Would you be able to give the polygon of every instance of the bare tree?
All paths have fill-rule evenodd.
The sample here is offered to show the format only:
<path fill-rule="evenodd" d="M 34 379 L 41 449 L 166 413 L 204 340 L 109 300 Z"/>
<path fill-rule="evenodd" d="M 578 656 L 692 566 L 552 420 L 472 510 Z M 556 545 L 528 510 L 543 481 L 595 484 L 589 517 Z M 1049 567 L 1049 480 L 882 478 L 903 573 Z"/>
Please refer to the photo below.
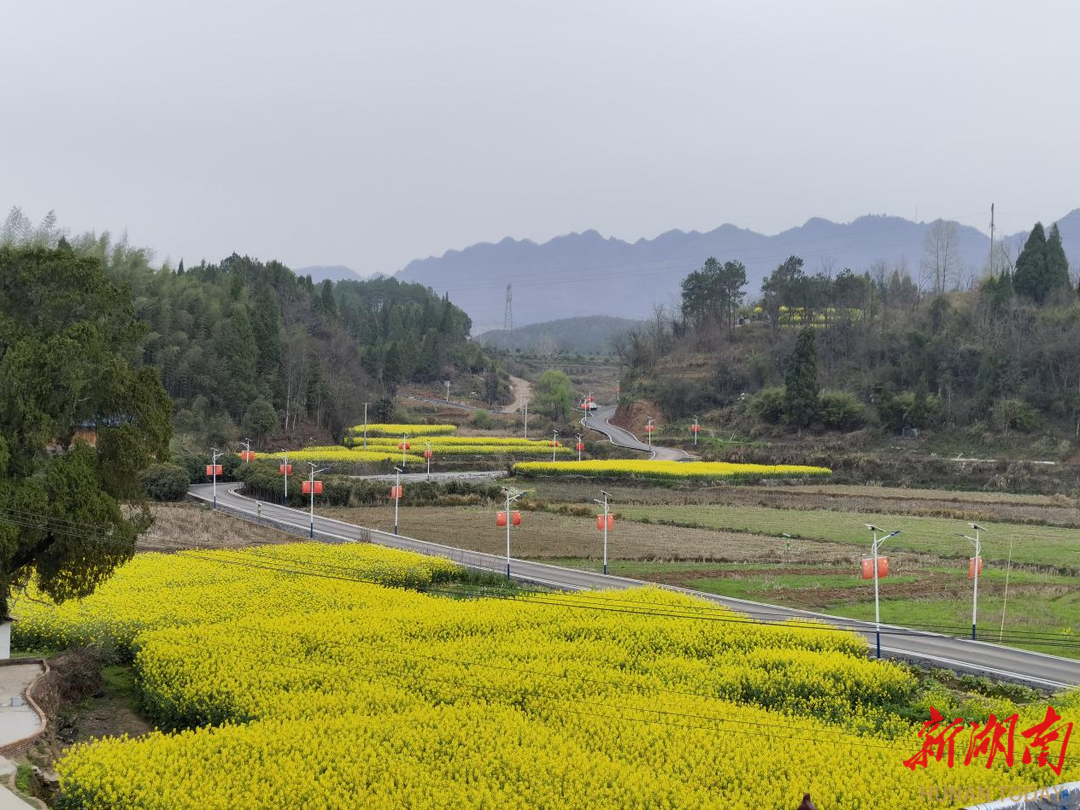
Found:
<path fill-rule="evenodd" d="M 958 286 L 962 270 L 960 261 L 958 228 L 955 222 L 938 219 L 931 225 L 924 242 L 924 255 L 922 260 L 919 284 L 920 289 L 925 289 L 928 283 L 935 294 L 942 294 L 947 290 L 951 281 Z"/>
<path fill-rule="evenodd" d="M 533 344 L 533 351 L 536 356 L 550 368 L 552 367 L 562 352 L 560 344 L 554 334 L 550 332 L 545 332 L 536 339 Z"/>

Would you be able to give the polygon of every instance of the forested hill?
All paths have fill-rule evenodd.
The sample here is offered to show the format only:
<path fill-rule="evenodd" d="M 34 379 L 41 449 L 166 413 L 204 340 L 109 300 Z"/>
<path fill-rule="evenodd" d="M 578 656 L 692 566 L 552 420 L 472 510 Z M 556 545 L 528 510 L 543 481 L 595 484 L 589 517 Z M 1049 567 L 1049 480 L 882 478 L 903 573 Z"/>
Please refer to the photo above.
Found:
<path fill-rule="evenodd" d="M 508 331 L 500 329 L 483 333 L 477 339 L 484 344 L 502 350 L 549 353 L 608 354 L 612 352 L 612 339 L 640 326 L 640 321 L 603 315 L 591 315 L 586 317 L 568 318 L 531 324 Z"/>
<path fill-rule="evenodd" d="M 256 439 L 311 426 L 336 432 L 360 419 L 365 401 L 375 404 L 375 413 L 393 406 L 389 399 L 400 382 L 436 380 L 453 371 L 494 373 L 481 347 L 468 341 L 472 323 L 463 311 L 425 287 L 388 278 L 316 284 L 276 261 L 264 262 L 235 254 L 215 263 L 154 267 L 150 251 L 110 239 L 109 233 L 65 236 L 50 218 L 35 228 L 15 209 L 0 232 L 0 243 L 66 248 L 100 260 L 108 276 L 129 286 L 138 317 L 149 327 L 141 342 L 144 361 L 154 364 L 173 403 L 176 432 L 218 443 L 246 435 Z"/>

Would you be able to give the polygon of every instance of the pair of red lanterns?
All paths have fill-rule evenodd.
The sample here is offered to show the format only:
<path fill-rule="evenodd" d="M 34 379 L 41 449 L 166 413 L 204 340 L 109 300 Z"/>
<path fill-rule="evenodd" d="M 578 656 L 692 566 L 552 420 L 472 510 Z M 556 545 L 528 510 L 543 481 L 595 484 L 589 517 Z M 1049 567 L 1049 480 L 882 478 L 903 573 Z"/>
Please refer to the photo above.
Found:
<path fill-rule="evenodd" d="M 302 494 L 323 494 L 323 481 L 315 481 L 307 480 L 302 482 Z"/>
<path fill-rule="evenodd" d="M 500 511 L 496 513 L 496 527 L 506 527 L 508 523 L 507 512 L 505 511 Z M 521 526 L 522 517 L 520 511 L 514 511 L 510 513 L 513 526 Z"/>
<path fill-rule="evenodd" d="M 398 449 L 400 450 L 407 451 L 411 449 L 411 444 L 406 441 L 398 444 Z"/>
<path fill-rule="evenodd" d="M 242 461 L 250 463 L 255 460 L 256 455 L 254 451 L 246 450 L 240 452 L 239 455 Z"/>
<path fill-rule="evenodd" d="M 279 474 L 286 475 L 291 475 L 293 470 L 293 464 L 279 464 Z"/>
<path fill-rule="evenodd" d="M 216 475 L 223 475 L 223 465 L 219 464 L 215 465 L 206 465 L 206 475 L 212 477 Z"/>
<path fill-rule="evenodd" d="M 969 558 L 968 580 L 970 580 L 982 575 L 982 557 L 977 557 Z M 861 574 L 863 579 L 874 579 L 874 567 L 873 558 L 869 557 L 862 559 L 862 567 Z M 877 559 L 877 572 L 878 580 L 887 577 L 889 573 L 889 566 L 888 557 L 880 556 Z"/>
<path fill-rule="evenodd" d="M 399 485 L 395 485 L 390 488 L 390 498 L 395 500 L 399 499 L 403 497 L 403 486 Z"/>

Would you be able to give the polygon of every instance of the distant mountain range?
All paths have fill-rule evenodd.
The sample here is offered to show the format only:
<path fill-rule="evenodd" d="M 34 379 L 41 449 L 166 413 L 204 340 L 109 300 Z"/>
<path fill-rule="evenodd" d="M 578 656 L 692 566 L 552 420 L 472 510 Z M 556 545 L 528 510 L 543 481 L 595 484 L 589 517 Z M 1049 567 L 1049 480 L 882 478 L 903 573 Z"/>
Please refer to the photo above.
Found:
<path fill-rule="evenodd" d="M 546 351 L 554 350 L 569 354 L 607 354 L 611 352 L 611 339 L 618 334 L 627 332 L 641 325 L 640 321 L 601 315 L 594 315 L 585 317 L 568 318 L 526 325 L 508 332 L 502 329 L 487 331 L 477 337 L 480 342 L 497 348 L 530 352 L 541 348 Z"/>
<path fill-rule="evenodd" d="M 506 238 L 496 244 L 484 243 L 411 262 L 395 275 L 401 280 L 422 283 L 448 296 L 474 319 L 474 332 L 497 328 L 502 324 L 507 284 L 512 284 L 513 319 L 516 326 L 582 315 L 602 314 L 637 319 L 647 317 L 655 304 L 676 301 L 681 279 L 712 255 L 721 261 L 736 259 L 746 264 L 751 294 L 758 294 L 762 279 L 791 254 L 802 257 L 810 274 L 829 264 L 835 274 L 846 267 L 861 273 L 881 259 L 891 267 L 902 262 L 917 277 L 927 233 L 934 223 L 915 222 L 899 217 L 873 215 L 842 224 L 814 217 L 803 225 L 772 236 L 726 224 L 706 233 L 676 230 L 632 243 L 604 236 L 593 230 L 556 237 L 544 243 Z M 959 253 L 969 275 L 981 273 L 987 264 L 990 237 L 973 227 L 958 224 Z M 1058 221 L 1067 254 L 1080 261 L 1080 212 L 1079 208 Z M 1015 256 L 1027 232 L 1005 236 Z"/>

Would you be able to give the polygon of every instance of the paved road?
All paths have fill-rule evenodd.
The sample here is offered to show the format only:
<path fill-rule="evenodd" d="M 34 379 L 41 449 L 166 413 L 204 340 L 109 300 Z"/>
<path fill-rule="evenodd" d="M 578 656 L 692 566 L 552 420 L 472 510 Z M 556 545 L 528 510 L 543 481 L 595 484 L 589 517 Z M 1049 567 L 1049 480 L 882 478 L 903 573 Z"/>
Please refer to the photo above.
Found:
<path fill-rule="evenodd" d="M 585 427 L 593 429 L 607 436 L 613 444 L 642 452 L 650 453 L 650 459 L 684 461 L 694 458 L 689 453 L 680 449 L 657 446 L 650 447 L 647 443 L 641 441 L 630 432 L 610 423 L 610 419 L 615 413 L 617 405 L 602 406 L 581 421 Z"/>
<path fill-rule="evenodd" d="M 916 631 L 891 625 L 882 625 L 882 654 L 973 673 L 990 675 L 1043 687 L 1056 688 L 1080 685 L 1080 661 L 986 643 Z M 506 558 L 374 530 L 315 515 L 314 534 L 317 539 L 332 543 L 355 542 L 362 538 L 383 545 L 443 557 L 473 568 L 504 572 L 508 569 Z M 627 589 L 651 583 L 513 558 L 509 562 L 510 575 L 516 579 L 570 591 L 594 589 Z M 253 519 L 299 535 L 307 535 L 310 529 L 308 512 L 254 501 L 238 494 L 239 484 L 222 484 L 218 489 L 218 506 L 239 517 Z M 674 591 L 689 594 L 712 603 L 726 606 L 761 621 L 779 621 L 797 618 L 812 619 L 859 632 L 873 643 L 874 625 L 869 623 L 672 587 Z M 191 495 L 203 501 L 210 501 L 212 485 L 200 484 L 191 487 Z"/>

